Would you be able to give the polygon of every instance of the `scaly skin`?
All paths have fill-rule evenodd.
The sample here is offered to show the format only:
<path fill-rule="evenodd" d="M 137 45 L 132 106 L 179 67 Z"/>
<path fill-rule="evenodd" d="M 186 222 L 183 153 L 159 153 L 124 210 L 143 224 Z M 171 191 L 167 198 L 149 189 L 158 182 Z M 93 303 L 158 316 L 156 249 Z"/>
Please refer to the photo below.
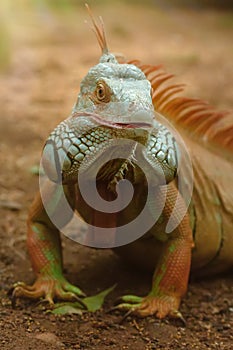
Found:
<path fill-rule="evenodd" d="M 54 303 L 54 299 L 73 300 L 75 299 L 80 301 L 80 297 L 86 295 L 77 287 L 72 285 L 64 278 L 62 270 L 62 263 L 61 244 L 59 231 L 52 223 L 48 217 L 43 205 L 40 193 L 38 193 L 30 209 L 28 221 L 28 227 L 27 244 L 32 266 L 37 278 L 35 282 L 31 287 L 21 282 L 16 283 L 13 293 L 13 299 L 20 297 L 25 297 L 34 299 L 43 298 L 51 305 Z M 43 187 L 46 198 L 50 203 L 48 203 L 59 210 L 59 202 L 60 190 L 55 183 L 52 187 L 47 184 Z M 73 186 L 65 186 L 64 190 L 70 200 L 70 205 L 74 207 L 74 197 L 69 194 L 73 191 Z M 66 224 L 66 221 L 62 222 L 62 226 Z"/>
<path fill-rule="evenodd" d="M 123 296 L 122 300 L 127 303 L 119 304 L 118 308 L 132 310 L 138 315 L 143 317 L 149 315 L 155 315 L 159 318 L 163 318 L 168 315 L 174 317 L 182 317 L 178 310 L 182 296 L 186 293 L 189 275 L 191 260 L 191 249 L 193 246 L 192 231 L 190 225 L 189 218 L 187 213 L 179 225 L 172 233 L 165 236 L 161 235 L 162 229 L 162 225 L 166 224 L 174 208 L 178 192 L 175 186 L 172 183 L 168 188 L 167 198 L 162 215 L 162 223 L 155 225 L 150 232 L 156 239 L 163 241 L 163 246 L 154 274 L 152 282 L 152 288 L 149 294 L 144 298 L 140 298 L 133 296 Z M 155 197 L 159 201 L 163 195 L 163 188 L 161 188 Z M 183 201 L 180 199 L 178 210 L 184 205 Z M 118 247 L 118 253 L 121 254 L 121 247 Z M 128 248 L 122 247 L 123 251 Z"/>

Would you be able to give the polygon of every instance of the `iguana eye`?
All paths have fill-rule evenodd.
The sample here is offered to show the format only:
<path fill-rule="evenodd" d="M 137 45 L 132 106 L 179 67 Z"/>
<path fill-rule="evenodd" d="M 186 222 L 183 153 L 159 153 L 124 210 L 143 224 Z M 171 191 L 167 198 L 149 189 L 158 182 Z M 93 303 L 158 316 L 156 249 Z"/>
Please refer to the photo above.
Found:
<path fill-rule="evenodd" d="M 153 96 L 154 90 L 152 86 L 150 91 L 151 99 Z"/>
<path fill-rule="evenodd" d="M 110 89 L 104 81 L 99 81 L 97 84 L 95 92 L 95 96 L 96 102 L 102 102 L 106 103 L 110 101 L 111 95 L 111 91 Z"/>
<path fill-rule="evenodd" d="M 98 83 L 97 86 L 96 91 L 96 95 L 98 99 L 99 100 L 101 101 L 105 99 L 106 94 L 105 87 L 103 83 Z"/>

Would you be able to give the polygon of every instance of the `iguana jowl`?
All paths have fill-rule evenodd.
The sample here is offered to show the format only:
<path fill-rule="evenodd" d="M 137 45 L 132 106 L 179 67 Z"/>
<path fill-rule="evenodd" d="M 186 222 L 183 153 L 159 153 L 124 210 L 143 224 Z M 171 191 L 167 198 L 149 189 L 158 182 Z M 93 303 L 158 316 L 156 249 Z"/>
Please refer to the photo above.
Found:
<path fill-rule="evenodd" d="M 136 61 L 120 64 L 114 55 L 108 52 L 104 32 L 93 22 L 103 53 L 98 64 L 92 68 L 82 82 L 79 96 L 70 118 L 61 123 L 51 134 L 45 146 L 43 159 L 45 171 L 54 184 L 43 187 L 44 199 L 54 211 L 62 211 L 56 182 L 62 181 L 67 200 L 72 208 L 77 210 L 84 218 L 94 226 L 107 227 L 117 227 L 135 219 L 145 204 L 147 192 L 147 185 L 145 176 L 137 165 L 137 157 L 141 159 L 148 168 L 149 176 L 155 188 L 155 201 L 159 203 L 164 197 L 166 191 L 166 199 L 162 214 L 158 221 L 141 239 L 116 249 L 118 253 L 131 261 L 147 267 L 156 266 L 153 278 L 151 291 L 146 297 L 124 296 L 121 308 L 134 310 L 138 315 L 144 316 L 153 314 L 160 318 L 180 315 L 178 310 L 181 298 L 186 292 L 190 269 L 193 238 L 195 242 L 192 264 L 194 269 L 206 267 L 206 272 L 216 273 L 231 267 L 233 263 L 233 217 L 233 194 L 228 191 L 232 182 L 233 132 L 233 120 L 219 112 L 215 112 L 210 106 L 200 101 L 176 96 L 183 89 L 179 84 L 163 85 L 171 76 L 162 71 L 158 66 L 143 65 Z M 79 288 L 70 284 L 63 276 L 59 230 L 48 217 L 39 192 L 31 206 L 28 222 L 28 247 L 33 268 L 37 276 L 36 282 L 31 286 L 20 283 L 16 285 L 13 293 L 14 297 L 44 298 L 53 303 L 54 298 L 69 300 L 84 295 Z M 121 179 L 129 179 L 134 185 L 134 200 L 126 209 L 118 214 L 103 214 L 87 205 L 82 199 L 77 183 L 78 170 L 84 165 L 87 178 L 91 177 L 95 161 L 107 151 L 114 152 L 114 147 L 119 147 L 118 139 L 131 140 L 135 146 L 138 142 L 144 146 L 144 151 L 135 151 L 135 147 L 129 148 L 127 157 L 109 162 L 99 170 L 97 181 L 97 187 L 104 200 L 115 200 L 115 184 Z M 189 148 L 194 168 L 194 196 L 188 212 L 171 234 L 166 234 L 165 227 L 174 208 L 178 192 L 175 179 L 177 168 L 178 148 L 170 131 L 164 126 L 153 119 L 154 109 L 164 115 L 179 128 Z M 175 210 L 183 210 L 183 203 L 181 199 Z M 61 219 L 60 226 L 65 225 L 70 218 Z M 161 182 L 161 170 L 168 185 Z"/>

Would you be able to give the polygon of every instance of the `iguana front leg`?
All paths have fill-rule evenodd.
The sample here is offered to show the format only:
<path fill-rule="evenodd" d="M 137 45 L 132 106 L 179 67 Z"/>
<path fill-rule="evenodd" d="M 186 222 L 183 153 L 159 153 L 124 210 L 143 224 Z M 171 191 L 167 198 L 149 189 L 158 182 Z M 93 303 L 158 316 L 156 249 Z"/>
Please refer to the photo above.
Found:
<path fill-rule="evenodd" d="M 182 317 L 181 313 L 178 311 L 181 299 L 187 289 L 191 260 L 191 250 L 193 246 L 192 232 L 189 221 L 188 215 L 187 213 L 176 229 L 172 233 L 168 234 L 168 238 L 164 245 L 164 249 L 161 254 L 158 264 L 155 270 L 152 282 L 152 288 L 149 294 L 144 298 L 131 295 L 128 295 L 121 298 L 123 302 L 115 308 L 130 310 L 134 313 L 142 317 L 150 315 L 155 315 L 159 318 L 163 318 L 168 315 L 174 317 Z M 167 222 L 173 210 L 177 196 L 177 191 L 175 187 L 169 185 L 167 197 L 162 216 L 165 223 Z M 179 198 L 179 205 L 176 212 L 172 215 L 176 215 L 184 204 L 181 198 Z M 164 233 L 158 231 L 155 235 L 159 240 L 164 238 Z M 155 199 L 159 201 L 160 197 Z M 160 196 L 163 195 L 161 190 Z"/>
<path fill-rule="evenodd" d="M 55 298 L 66 300 L 78 299 L 79 296 L 84 296 L 84 294 L 78 287 L 74 286 L 67 281 L 63 275 L 62 268 L 62 258 L 60 236 L 59 231 L 50 220 L 42 202 L 41 193 L 38 193 L 32 205 L 29 213 L 28 224 L 27 244 L 33 269 L 37 277 L 35 283 L 31 286 L 25 284 L 21 282 L 15 283 L 12 296 L 14 301 L 17 297 L 25 297 L 34 299 L 43 298 L 53 305 Z M 61 195 L 63 190 L 71 207 L 74 208 L 75 202 L 74 187 L 70 185 L 66 186 L 57 185 L 54 183 L 48 182 L 41 190 L 43 193 L 43 197 L 46 202 L 48 207 L 53 208 L 59 216 L 60 220 L 60 225 L 63 226 L 72 218 L 64 214 L 62 204 Z"/>

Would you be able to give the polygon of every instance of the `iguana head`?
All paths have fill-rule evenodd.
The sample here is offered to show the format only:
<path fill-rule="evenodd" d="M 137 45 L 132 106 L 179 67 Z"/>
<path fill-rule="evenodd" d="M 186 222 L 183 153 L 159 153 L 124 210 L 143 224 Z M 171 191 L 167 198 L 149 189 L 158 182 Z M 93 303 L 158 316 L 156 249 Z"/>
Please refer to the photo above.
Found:
<path fill-rule="evenodd" d="M 88 5 L 86 6 L 93 23 L 93 28 L 100 46 L 102 53 L 98 64 L 91 68 L 87 74 L 81 82 L 80 91 L 77 102 L 73 111 L 84 112 L 92 112 L 100 116 L 107 123 L 119 125 L 121 123 L 126 125 L 131 124 L 132 127 L 140 125 L 151 126 L 153 119 L 153 114 L 154 110 L 151 97 L 151 85 L 141 70 L 132 64 L 120 64 L 113 53 L 109 52 L 107 44 L 103 22 L 100 16 L 101 26 L 97 25 Z M 140 115 L 143 110 L 143 115 Z"/>
<path fill-rule="evenodd" d="M 43 154 L 43 165 L 48 176 L 54 181 L 77 181 L 77 176 L 80 171 L 84 171 L 87 177 L 93 175 L 92 170 L 98 160 L 103 163 L 113 159 L 107 167 L 103 167 L 102 178 L 112 180 L 124 163 L 127 170 L 127 163 L 132 164 L 132 160 L 142 159 L 147 165 L 148 172 L 151 172 L 155 179 L 155 183 L 159 183 L 161 176 L 167 182 L 171 181 L 175 176 L 177 168 L 177 145 L 170 131 L 164 126 L 155 120 L 151 92 L 151 85 L 142 71 L 133 64 L 118 63 L 117 58 L 108 51 L 104 29 L 98 26 L 90 13 L 94 26 L 94 30 L 101 47 L 102 53 L 99 63 L 91 68 L 81 83 L 79 95 L 71 116 L 59 125 L 51 134 L 46 143 Z M 144 146 L 140 148 L 137 144 Z"/>
<path fill-rule="evenodd" d="M 132 64 L 120 64 L 112 53 L 102 55 L 99 63 L 90 69 L 88 73 L 82 81 L 77 103 L 73 111 L 84 112 L 93 112 L 103 118 L 106 123 L 108 122 L 118 124 L 130 124 L 135 126 L 152 126 L 154 110 L 151 97 L 151 85 L 141 70 Z"/>

